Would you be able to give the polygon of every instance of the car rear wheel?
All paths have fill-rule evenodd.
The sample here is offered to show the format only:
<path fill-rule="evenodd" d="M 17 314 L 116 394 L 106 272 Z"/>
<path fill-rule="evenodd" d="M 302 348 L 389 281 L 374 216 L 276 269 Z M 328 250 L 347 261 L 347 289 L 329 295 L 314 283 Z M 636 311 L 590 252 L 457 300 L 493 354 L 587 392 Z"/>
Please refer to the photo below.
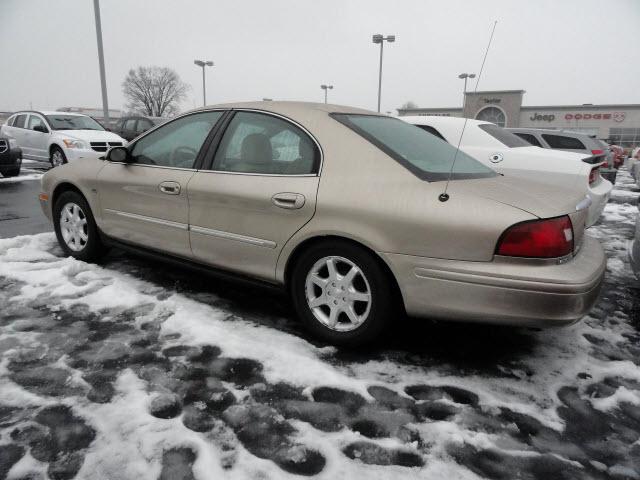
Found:
<path fill-rule="evenodd" d="M 332 344 L 348 346 L 358 346 L 375 340 L 383 331 L 388 324 L 393 312 L 392 285 L 388 276 L 377 259 L 365 250 L 347 242 L 334 241 L 315 245 L 303 253 L 295 265 L 292 275 L 290 288 L 295 309 L 302 321 L 315 336 Z"/>
<path fill-rule="evenodd" d="M 50 162 L 53 168 L 60 166 L 67 163 L 66 157 L 63 151 L 59 147 L 55 146 L 51 149 Z"/>
<path fill-rule="evenodd" d="M 98 234 L 98 229 L 89 206 L 83 196 L 74 191 L 68 191 L 61 194 L 56 201 L 53 209 L 54 227 L 58 241 L 65 254 L 84 261 L 94 261 L 98 259 L 107 251 Z"/>

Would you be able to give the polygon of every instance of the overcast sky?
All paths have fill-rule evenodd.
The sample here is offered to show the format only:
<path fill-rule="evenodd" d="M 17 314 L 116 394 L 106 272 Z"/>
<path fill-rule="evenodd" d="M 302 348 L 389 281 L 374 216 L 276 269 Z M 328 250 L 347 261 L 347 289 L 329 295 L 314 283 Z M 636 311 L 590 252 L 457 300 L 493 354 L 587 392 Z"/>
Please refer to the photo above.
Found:
<path fill-rule="evenodd" d="M 120 85 L 128 70 L 139 65 L 169 66 L 192 87 L 182 109 L 189 109 L 202 104 L 201 70 L 192 63 L 195 58 L 214 60 L 215 66 L 207 71 L 207 103 L 263 99 L 323 101 L 322 83 L 334 84 L 329 102 L 376 109 L 379 47 L 371 42 L 372 33 L 396 34 L 397 42 L 385 46 L 382 111 L 391 111 L 410 100 L 424 107 L 456 106 L 462 102 L 462 81 L 456 77 L 460 72 L 478 72 L 494 19 L 499 21 L 479 89 L 525 89 L 524 105 L 603 103 L 640 103 L 640 0 L 532 0 L 528 1 L 376 0 L 146 0 L 101 0 L 101 9 L 109 108 L 122 109 L 126 104 Z M 53 109 L 65 106 L 102 107 L 92 0 L 0 0 L 0 111 L 28 108 Z"/>

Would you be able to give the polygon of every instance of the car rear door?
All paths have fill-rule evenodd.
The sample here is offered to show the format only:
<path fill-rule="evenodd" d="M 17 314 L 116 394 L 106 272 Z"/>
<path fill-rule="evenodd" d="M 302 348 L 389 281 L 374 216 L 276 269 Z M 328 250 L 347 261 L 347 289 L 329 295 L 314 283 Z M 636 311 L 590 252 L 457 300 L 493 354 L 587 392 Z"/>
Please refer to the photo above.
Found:
<path fill-rule="evenodd" d="M 18 145 L 23 151 L 23 158 L 31 158 L 31 156 L 24 150 L 24 146 L 26 134 L 26 129 L 28 114 L 18 114 L 15 119 L 12 126 L 4 126 L 3 131 L 9 136 L 15 139 Z"/>
<path fill-rule="evenodd" d="M 210 151 L 203 169 L 194 174 L 188 185 L 188 198 L 190 206 L 190 238 L 193 255 L 198 260 L 218 267 L 269 280 L 274 280 L 277 260 L 284 244 L 314 216 L 321 158 L 321 151 L 318 144 L 304 128 L 289 119 L 265 112 L 235 111 L 225 120 L 226 126 L 218 132 L 215 147 Z"/>
<path fill-rule="evenodd" d="M 187 186 L 195 171 L 195 165 L 206 139 L 224 112 L 218 111 L 204 111 L 180 117 L 143 137 L 128 147 L 132 163 L 107 162 L 98 175 L 98 195 L 100 207 L 100 226 L 104 233 L 119 240 L 184 257 L 191 257 L 188 228 L 189 206 L 187 196 Z"/>
<path fill-rule="evenodd" d="M 50 135 L 50 129 L 43 117 L 37 114 L 31 113 L 28 118 L 26 133 L 25 131 L 24 149 L 32 157 L 40 160 L 47 161 L 49 157 L 48 148 L 48 143 Z M 43 127 L 47 132 L 36 131 L 35 128 L 38 126 Z"/>

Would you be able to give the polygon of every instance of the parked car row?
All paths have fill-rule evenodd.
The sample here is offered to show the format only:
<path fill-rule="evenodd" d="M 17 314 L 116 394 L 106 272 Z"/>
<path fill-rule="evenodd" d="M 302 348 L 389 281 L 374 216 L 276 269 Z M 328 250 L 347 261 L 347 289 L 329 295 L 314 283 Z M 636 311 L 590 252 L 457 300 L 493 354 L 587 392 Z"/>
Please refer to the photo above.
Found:
<path fill-rule="evenodd" d="M 583 162 L 584 154 L 540 150 L 511 144 L 521 138 L 485 122 L 470 122 L 469 139 L 476 139 L 458 151 L 455 124 L 439 124 L 437 133 L 388 116 L 351 107 L 295 102 L 254 102 L 213 106 L 188 112 L 139 136 L 127 145 L 110 147 L 103 160 L 94 156 L 50 170 L 42 178 L 41 204 L 65 253 L 85 261 L 95 261 L 112 245 L 169 258 L 184 264 L 199 264 L 226 275 L 241 275 L 288 291 L 298 316 L 315 335 L 331 343 L 352 345 L 370 341 L 397 322 L 399 311 L 418 317 L 530 326 L 567 325 L 585 316 L 597 298 L 605 270 L 605 255 L 597 240 L 584 234 L 585 228 L 601 210 L 608 183 L 597 176 L 597 164 Z M 517 162 L 549 165 L 526 169 Z"/>
<path fill-rule="evenodd" d="M 113 131 L 109 131 L 94 119 L 86 115 L 70 112 L 50 111 L 46 112 L 36 111 L 21 111 L 10 116 L 5 124 L 0 127 L 0 135 L 10 139 L 22 150 L 22 156 L 26 159 L 49 162 L 53 168 L 69 162 L 102 156 L 112 147 L 125 145 L 129 141 L 166 120 L 161 118 L 136 116 L 122 118 L 116 124 Z"/>
<path fill-rule="evenodd" d="M 590 199 L 589 213 L 586 222 L 586 228 L 595 224 L 605 207 L 612 189 L 612 184 L 600 176 L 600 168 L 605 162 L 604 152 L 593 143 L 589 145 L 594 150 L 574 149 L 568 151 L 544 150 L 528 143 L 522 135 L 535 135 L 531 132 L 519 132 L 512 129 L 504 129 L 492 123 L 476 120 L 452 117 L 428 116 L 407 116 L 400 119 L 415 125 L 455 146 L 459 143 L 463 151 L 498 172 L 508 176 L 543 182 L 567 190 L 576 188 Z M 552 141 L 550 137 L 558 137 L 554 134 L 542 133 L 540 141 Z M 563 143 L 564 146 L 578 147 L 577 144 Z M 540 134 L 537 130 L 534 139 Z"/>

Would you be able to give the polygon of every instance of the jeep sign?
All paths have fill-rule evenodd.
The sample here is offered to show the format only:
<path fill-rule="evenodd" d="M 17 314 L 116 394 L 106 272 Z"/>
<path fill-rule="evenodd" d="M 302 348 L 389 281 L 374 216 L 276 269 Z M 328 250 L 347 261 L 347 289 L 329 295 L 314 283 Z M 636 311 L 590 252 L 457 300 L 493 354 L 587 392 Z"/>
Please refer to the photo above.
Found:
<path fill-rule="evenodd" d="M 554 120 L 556 115 L 552 114 L 545 114 L 543 115 L 538 113 L 534 113 L 530 118 L 531 121 L 543 121 L 550 122 Z"/>

